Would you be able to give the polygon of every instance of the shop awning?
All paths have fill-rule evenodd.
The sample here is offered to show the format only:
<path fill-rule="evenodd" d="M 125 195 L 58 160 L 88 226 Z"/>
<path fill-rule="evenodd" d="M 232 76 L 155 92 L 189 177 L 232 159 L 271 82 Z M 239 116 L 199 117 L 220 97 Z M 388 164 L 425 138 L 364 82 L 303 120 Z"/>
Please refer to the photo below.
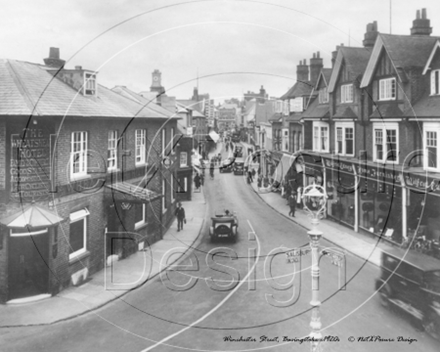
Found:
<path fill-rule="evenodd" d="M 210 130 L 209 135 L 214 142 L 217 143 L 217 142 L 220 138 L 220 137 L 215 131 L 211 131 Z"/>
<path fill-rule="evenodd" d="M 281 183 L 285 176 L 289 170 L 296 157 L 296 155 L 291 155 L 283 154 L 281 159 L 273 175 L 272 176 L 274 180 Z"/>
<path fill-rule="evenodd" d="M 57 225 L 64 220 L 64 219 L 49 210 L 42 207 L 33 203 L 21 209 L 16 213 L 5 218 L 0 220 L 0 223 L 7 226 L 9 228 L 45 228 Z"/>
<path fill-rule="evenodd" d="M 106 185 L 110 192 L 108 192 L 108 196 L 117 201 L 122 201 L 136 203 L 145 203 L 162 197 L 163 196 L 155 192 L 144 187 L 124 182 L 120 182 L 112 184 Z"/>

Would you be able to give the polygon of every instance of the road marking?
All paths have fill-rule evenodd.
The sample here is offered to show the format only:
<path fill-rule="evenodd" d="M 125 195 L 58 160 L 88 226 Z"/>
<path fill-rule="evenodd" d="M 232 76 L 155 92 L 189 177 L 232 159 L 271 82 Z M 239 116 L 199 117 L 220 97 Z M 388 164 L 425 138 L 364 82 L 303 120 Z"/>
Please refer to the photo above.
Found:
<path fill-rule="evenodd" d="M 244 278 L 220 303 L 207 313 L 200 318 L 184 328 L 177 332 L 168 336 L 160 341 L 157 342 L 153 345 L 141 351 L 142 352 L 147 352 L 152 350 L 152 349 L 161 345 L 173 338 L 179 335 L 189 329 L 198 324 L 204 320 L 215 312 L 228 301 L 231 296 L 245 283 L 249 277 L 253 272 L 258 262 L 258 259 L 260 255 L 260 243 L 256 234 L 248 219 L 247 221 L 251 229 L 255 234 L 256 242 L 257 240 L 258 250 L 257 259 L 251 269 Z"/>

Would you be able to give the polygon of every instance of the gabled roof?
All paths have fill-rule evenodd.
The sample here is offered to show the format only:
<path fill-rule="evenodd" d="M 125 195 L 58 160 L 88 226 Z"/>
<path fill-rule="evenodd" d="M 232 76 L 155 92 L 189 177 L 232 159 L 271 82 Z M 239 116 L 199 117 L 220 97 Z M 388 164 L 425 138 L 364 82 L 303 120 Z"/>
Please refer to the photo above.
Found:
<path fill-rule="evenodd" d="M 379 33 L 377 38 L 360 87 L 367 87 L 371 82 L 381 54 L 384 49 L 389 57 L 396 71 L 400 81 L 404 83 L 407 73 L 405 72 L 408 68 L 415 67 L 424 68 L 432 51 L 434 46 L 438 39 L 437 37 L 425 36 L 391 35 Z"/>
<path fill-rule="evenodd" d="M 331 77 L 332 69 L 333 68 L 323 68 L 320 73 L 318 77 L 316 85 L 315 84 L 315 89 L 318 89 L 321 82 L 322 80 L 324 84 L 326 86 L 328 86 Z"/>
<path fill-rule="evenodd" d="M 440 47 L 440 41 L 438 40 L 437 40 L 432 50 L 427 62 L 426 63 L 422 74 L 424 75 L 430 67 L 432 61 L 435 55 L 435 54 Z"/>
<path fill-rule="evenodd" d="M 10 60 L 0 60 L 0 115 L 72 116 L 85 117 L 116 117 L 131 118 L 135 117 L 156 118 L 169 118 L 172 114 L 152 105 L 146 106 L 110 90 L 102 85 L 98 85 L 98 96 L 85 96 L 50 73 L 47 67 L 42 65 L 20 61 Z"/>
<path fill-rule="evenodd" d="M 368 62 L 370 55 L 370 50 L 365 48 L 357 47 L 340 47 L 337 54 L 334 67 L 332 71 L 330 80 L 329 85 L 329 91 L 331 94 L 334 90 L 341 70 L 344 67 L 348 70 L 349 77 L 352 82 L 356 81 L 364 72 Z"/>
<path fill-rule="evenodd" d="M 329 104 L 319 104 L 319 100 L 315 99 L 309 106 L 303 114 L 302 113 L 302 118 L 307 119 L 318 118 L 316 119 L 327 118 L 329 117 L 329 108 L 330 110 Z"/>
<path fill-rule="evenodd" d="M 307 96 L 311 94 L 312 93 L 314 88 L 313 84 L 309 81 L 298 81 L 279 99 L 284 100 L 289 99 L 293 99 L 299 97 Z"/>
<path fill-rule="evenodd" d="M 418 101 L 413 105 L 409 111 L 405 111 L 405 115 L 409 117 L 416 118 L 439 118 L 440 104 L 440 99 L 437 97 L 431 97 L 428 95 L 426 95 Z"/>
<path fill-rule="evenodd" d="M 355 112 L 354 112 L 350 106 L 343 105 L 339 105 L 336 110 L 335 114 L 331 117 L 333 118 L 352 119 L 357 119 L 358 117 Z"/>

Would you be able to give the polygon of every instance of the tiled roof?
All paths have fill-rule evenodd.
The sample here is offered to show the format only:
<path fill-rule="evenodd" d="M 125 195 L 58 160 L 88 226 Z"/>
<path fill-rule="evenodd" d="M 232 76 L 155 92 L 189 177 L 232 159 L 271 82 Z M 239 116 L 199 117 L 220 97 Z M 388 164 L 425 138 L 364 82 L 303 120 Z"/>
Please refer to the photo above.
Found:
<path fill-rule="evenodd" d="M 330 93 L 334 91 L 342 67 L 346 67 L 349 77 L 347 81 L 354 81 L 359 79 L 363 74 L 367 66 L 369 58 L 371 53 L 369 49 L 357 47 L 340 47 L 335 61 L 335 65 L 332 71 L 330 80 L 329 81 L 329 91 Z"/>
<path fill-rule="evenodd" d="M 9 60 L 0 60 L 0 115 L 72 116 L 93 117 L 121 117 L 130 118 L 135 117 L 168 118 L 170 114 L 165 114 L 161 111 L 147 107 L 112 91 L 100 85 L 97 88 L 97 96 L 84 96 L 68 85 L 48 72 L 46 66 L 21 61 Z"/>
<path fill-rule="evenodd" d="M 314 88 L 313 84 L 311 82 L 307 81 L 305 82 L 301 81 L 297 81 L 293 86 L 293 87 L 289 89 L 287 93 L 286 93 L 280 98 L 281 100 L 292 99 L 298 97 L 307 96 L 311 94 Z"/>
<path fill-rule="evenodd" d="M 329 117 L 329 104 L 319 104 L 319 100 L 315 99 L 309 106 L 305 112 L 303 114 L 302 118 L 325 118 Z"/>
<path fill-rule="evenodd" d="M 435 97 L 425 96 L 412 106 L 412 109 L 409 109 L 409 111 L 405 112 L 405 116 L 416 118 L 422 118 L 427 117 L 438 118 L 440 110 L 440 97 Z"/>
<path fill-rule="evenodd" d="M 405 70 L 412 67 L 425 67 L 434 46 L 439 37 L 425 36 L 398 35 L 382 34 L 380 33 L 377 38 L 373 51 L 361 83 L 361 88 L 368 86 L 372 79 L 376 67 L 383 49 L 385 49 L 393 65 L 396 69 L 400 80 L 403 81 L 407 80 L 407 74 Z"/>
<path fill-rule="evenodd" d="M 339 105 L 336 110 L 335 115 L 334 113 L 333 118 L 342 118 L 353 119 L 357 119 L 358 117 L 355 112 L 354 112 L 350 106 L 343 105 Z"/>
<path fill-rule="evenodd" d="M 384 103 L 386 104 L 382 104 L 378 105 L 370 116 L 370 118 L 399 118 L 404 116 L 404 115 L 402 111 L 396 103 Z"/>
<path fill-rule="evenodd" d="M 407 68 L 410 67 L 424 67 L 428 59 L 434 45 L 438 38 L 437 37 L 425 36 L 397 35 L 380 34 L 379 35 L 383 42 L 385 48 L 395 67 Z"/>

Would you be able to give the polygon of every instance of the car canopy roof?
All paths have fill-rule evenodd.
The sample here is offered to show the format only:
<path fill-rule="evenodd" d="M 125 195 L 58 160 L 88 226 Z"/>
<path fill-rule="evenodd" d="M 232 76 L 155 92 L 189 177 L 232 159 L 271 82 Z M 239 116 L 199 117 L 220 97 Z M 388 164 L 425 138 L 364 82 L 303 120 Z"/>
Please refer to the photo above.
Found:
<path fill-rule="evenodd" d="M 414 253 L 411 251 L 404 250 L 397 248 L 388 249 L 381 254 L 384 256 L 392 256 L 412 265 L 423 271 L 431 271 L 440 270 L 440 262 L 439 260 L 421 253 Z"/>

